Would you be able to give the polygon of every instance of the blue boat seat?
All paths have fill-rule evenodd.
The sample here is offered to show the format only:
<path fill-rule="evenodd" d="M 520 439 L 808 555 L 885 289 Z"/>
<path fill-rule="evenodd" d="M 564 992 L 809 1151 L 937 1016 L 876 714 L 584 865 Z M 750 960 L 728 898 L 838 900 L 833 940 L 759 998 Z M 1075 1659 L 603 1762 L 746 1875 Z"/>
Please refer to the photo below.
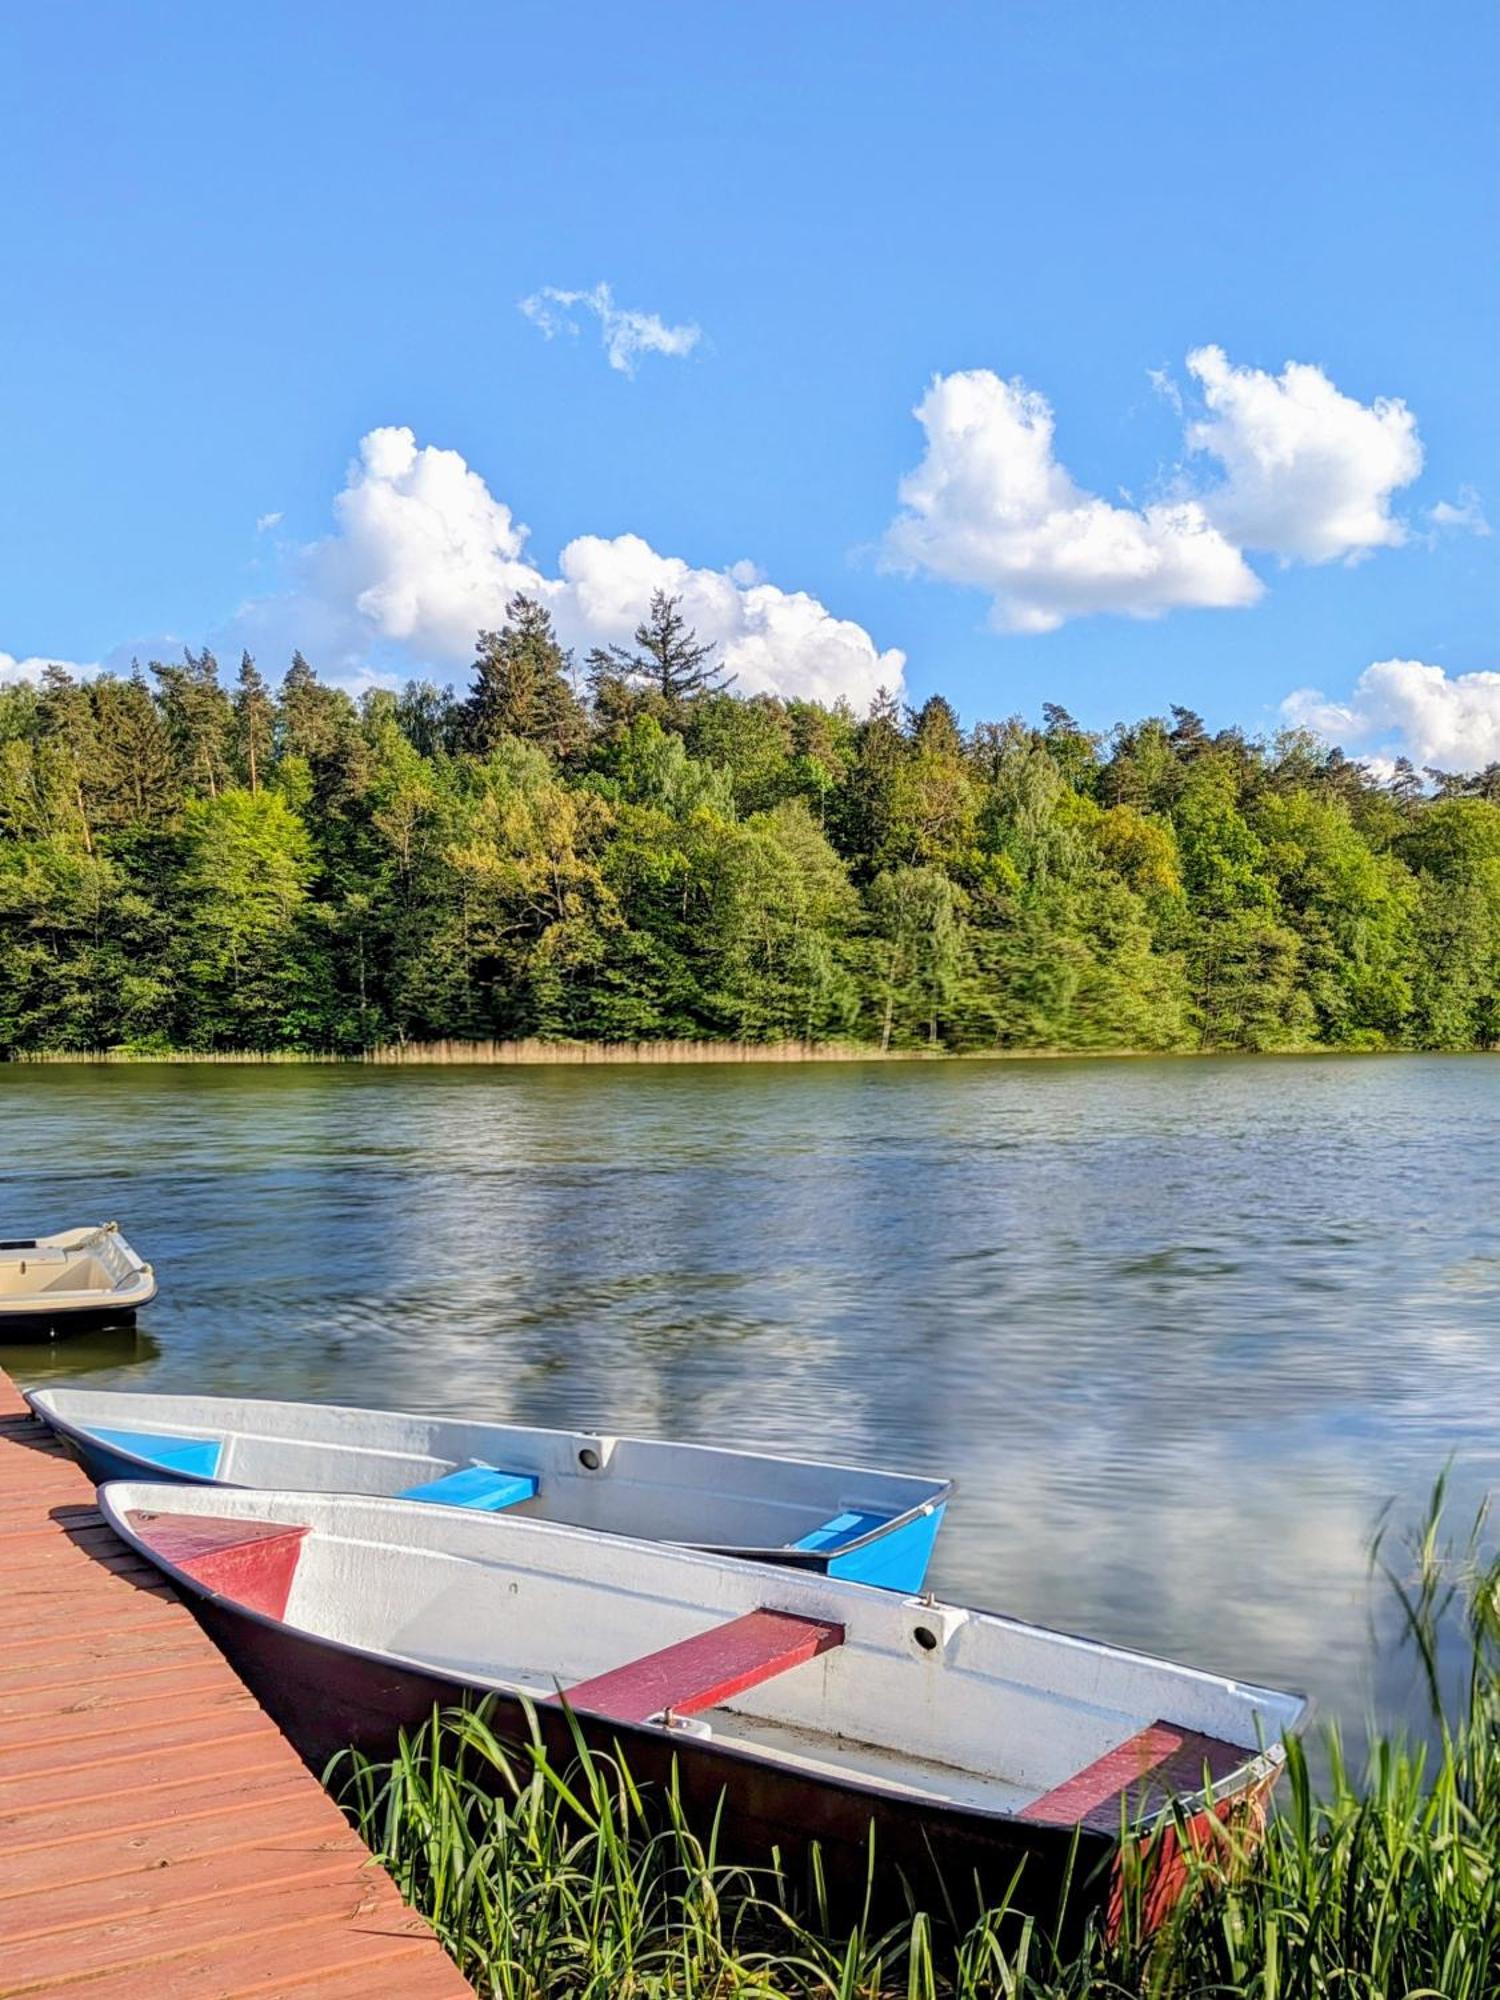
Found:
<path fill-rule="evenodd" d="M 196 1438 L 177 1434 L 141 1432 L 92 1426 L 87 1434 L 103 1444 L 164 1469 L 209 1480 L 215 1477 L 223 1441 L 212 1437 Z"/>
<path fill-rule="evenodd" d="M 475 1465 L 448 1473 L 434 1480 L 403 1489 L 396 1497 L 430 1503 L 471 1508 L 483 1511 L 499 1511 L 534 1498 L 539 1490 L 539 1479 L 532 1475 L 509 1473 L 488 1466 Z"/>
<path fill-rule="evenodd" d="M 789 1546 L 795 1549 L 809 1551 L 829 1551 L 843 1547 L 849 1543 L 885 1525 L 890 1517 L 871 1513 L 847 1511 L 834 1517 L 818 1528 Z"/>

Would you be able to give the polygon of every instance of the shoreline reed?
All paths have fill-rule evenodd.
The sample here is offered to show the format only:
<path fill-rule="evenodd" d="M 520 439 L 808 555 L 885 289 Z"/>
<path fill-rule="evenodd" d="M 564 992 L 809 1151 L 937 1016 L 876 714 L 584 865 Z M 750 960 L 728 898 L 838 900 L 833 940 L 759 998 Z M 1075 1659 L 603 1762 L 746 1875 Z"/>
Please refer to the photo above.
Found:
<path fill-rule="evenodd" d="M 514 1039 L 441 1040 L 384 1044 L 363 1051 L 118 1049 L 82 1050 L 13 1050 L 3 1059 L 13 1064 L 314 1064 L 398 1066 L 480 1065 L 721 1064 L 927 1060 L 946 1058 L 947 1051 L 905 1050 L 892 1052 L 854 1043 L 696 1041 L 667 1039 L 636 1042 L 550 1042 L 535 1037 Z"/>
<path fill-rule="evenodd" d="M 1320 1045 L 1278 1050 L 1228 1050 L 1220 1048 L 989 1048 L 954 1050 L 941 1047 L 884 1048 L 871 1044 L 793 1040 L 763 1043 L 722 1040 L 659 1039 L 636 1042 L 549 1041 L 534 1037 L 513 1039 L 446 1039 L 384 1044 L 360 1051 L 273 1049 L 12 1049 L 0 1051 L 0 1065 L 99 1065 L 550 1066 L 632 1066 L 860 1063 L 949 1063 L 1156 1060 L 1191 1061 L 1208 1059 L 1277 1062 L 1311 1059 L 1434 1055 L 1482 1058 L 1500 1054 L 1500 1048 L 1436 1050 L 1405 1047 L 1361 1048 Z"/>

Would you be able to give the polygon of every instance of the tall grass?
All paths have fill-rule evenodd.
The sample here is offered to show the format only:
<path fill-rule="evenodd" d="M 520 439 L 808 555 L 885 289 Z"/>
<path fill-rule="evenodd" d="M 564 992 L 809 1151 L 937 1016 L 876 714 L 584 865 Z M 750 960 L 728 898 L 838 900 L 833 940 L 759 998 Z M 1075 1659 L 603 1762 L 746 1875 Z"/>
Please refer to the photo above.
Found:
<path fill-rule="evenodd" d="M 357 1052 L 254 1049 L 195 1051 L 152 1046 L 75 1050 L 11 1050 L 5 1059 L 24 1064 L 148 1064 L 153 1063 L 238 1064 L 359 1063 L 390 1066 L 508 1065 L 527 1066 L 574 1065 L 766 1064 L 816 1062 L 918 1061 L 934 1060 L 934 1052 L 923 1050 L 883 1051 L 874 1045 L 796 1040 L 765 1042 L 667 1039 L 635 1042 L 548 1041 L 537 1038 L 416 1041 L 382 1044 Z"/>
<path fill-rule="evenodd" d="M 1059 1954 L 1037 1924 L 1001 1909 L 956 1936 L 938 1912 L 909 1912 L 895 1925 L 864 1920 L 835 1932 L 818 1878 L 794 1891 L 772 1854 L 758 1870 L 727 1866 L 716 1853 L 716 1828 L 688 1826 L 675 1796 L 647 1800 L 620 1762 L 590 1753 L 580 1739 L 565 1770 L 534 1740 L 517 1748 L 500 1742 L 481 1713 L 438 1714 L 385 1764 L 350 1755 L 337 1774 L 347 1806 L 410 1900 L 426 1913 L 479 1994 L 506 2000 L 727 2000 L 792 2000 L 1320 2000 L 1491 2000 L 1500 1994 L 1500 1562 L 1480 1555 L 1480 1524 L 1460 1550 L 1441 1544 L 1441 1486 L 1426 1524 L 1398 1557 L 1383 1540 L 1375 1557 L 1396 1602 L 1430 1702 L 1428 1726 L 1408 1737 L 1376 1736 L 1355 1771 L 1334 1728 L 1326 1731 L 1327 1776 L 1316 1786 L 1300 1745 L 1289 1745 L 1286 1796 L 1257 1847 L 1240 1836 L 1187 1856 L 1188 1892 L 1153 1934 L 1141 1915 L 1167 1821 L 1144 1856 L 1127 1855 L 1124 1921 L 1113 1938 L 1095 1923 L 1074 1950 Z M 1444 1667 L 1458 1636 L 1464 1662 L 1456 1679 Z"/>

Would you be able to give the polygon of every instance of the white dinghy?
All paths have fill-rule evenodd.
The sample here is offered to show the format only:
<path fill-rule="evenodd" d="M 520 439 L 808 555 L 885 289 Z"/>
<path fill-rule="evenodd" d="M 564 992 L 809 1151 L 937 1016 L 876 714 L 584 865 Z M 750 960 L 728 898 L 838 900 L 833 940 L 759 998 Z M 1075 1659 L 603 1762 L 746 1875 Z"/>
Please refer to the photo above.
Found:
<path fill-rule="evenodd" d="M 354 1497 L 117 1482 L 102 1489 L 103 1512 L 121 1537 L 171 1578 L 252 1688 L 315 1768 L 348 1745 L 382 1756 L 438 1705 L 490 1696 L 498 1728 L 516 1742 L 535 1724 L 564 1765 L 575 1753 L 571 1728 L 653 1786 L 672 1777 L 701 1827 L 722 1803 L 724 1847 L 761 1860 L 818 1840 L 843 1879 L 865 1880 L 860 1851 L 874 1822 L 877 1861 L 930 1897 L 933 1871 L 952 1897 L 1004 1895 L 1020 1867 L 1020 1905 L 1056 1915 L 1060 1898 L 1104 1898 L 1122 1834 L 1137 1836 L 1172 1799 L 1204 1822 L 1263 1804 L 1304 1706 L 1299 1697 L 924 1598 L 902 1598 L 814 1574 L 533 1523 Z"/>
<path fill-rule="evenodd" d="M 48 1339 L 90 1326 L 124 1323 L 157 1295 L 154 1270 L 130 1247 L 114 1222 L 37 1237 L 0 1241 L 0 1335 L 7 1339 Z"/>
<path fill-rule="evenodd" d="M 944 1479 L 707 1446 L 320 1404 L 152 1394 L 51 1385 L 27 1393 L 32 1411 L 75 1451 L 97 1484 L 112 1478 L 170 1478 L 188 1483 L 359 1493 L 557 1522 L 596 1531 L 701 1546 L 788 1563 L 903 1592 L 920 1589 L 952 1485 Z"/>

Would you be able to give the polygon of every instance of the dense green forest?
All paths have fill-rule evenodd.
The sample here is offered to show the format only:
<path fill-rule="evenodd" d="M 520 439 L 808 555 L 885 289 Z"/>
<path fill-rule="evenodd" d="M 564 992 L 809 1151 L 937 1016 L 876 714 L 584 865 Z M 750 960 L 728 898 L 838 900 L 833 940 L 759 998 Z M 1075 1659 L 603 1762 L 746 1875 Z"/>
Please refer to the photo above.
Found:
<path fill-rule="evenodd" d="M 941 696 L 912 711 L 882 699 L 867 713 L 734 692 L 671 598 L 656 598 L 631 647 L 596 652 L 576 671 L 539 606 L 517 598 L 501 631 L 482 633 L 467 695 L 421 683 L 352 700 L 297 657 L 275 691 L 247 656 L 228 686 L 209 652 L 79 684 L 62 671 L 0 691 L 0 1049 L 334 1050 L 447 1037 L 849 1039 L 900 1049 L 1473 1048 L 1500 1042 L 1500 768 L 1468 780 L 1401 767 L 1386 783 L 1300 732 L 1256 742 L 1180 709 L 1097 737 L 1051 706 L 1039 728 L 1016 719 L 964 729 Z"/>

